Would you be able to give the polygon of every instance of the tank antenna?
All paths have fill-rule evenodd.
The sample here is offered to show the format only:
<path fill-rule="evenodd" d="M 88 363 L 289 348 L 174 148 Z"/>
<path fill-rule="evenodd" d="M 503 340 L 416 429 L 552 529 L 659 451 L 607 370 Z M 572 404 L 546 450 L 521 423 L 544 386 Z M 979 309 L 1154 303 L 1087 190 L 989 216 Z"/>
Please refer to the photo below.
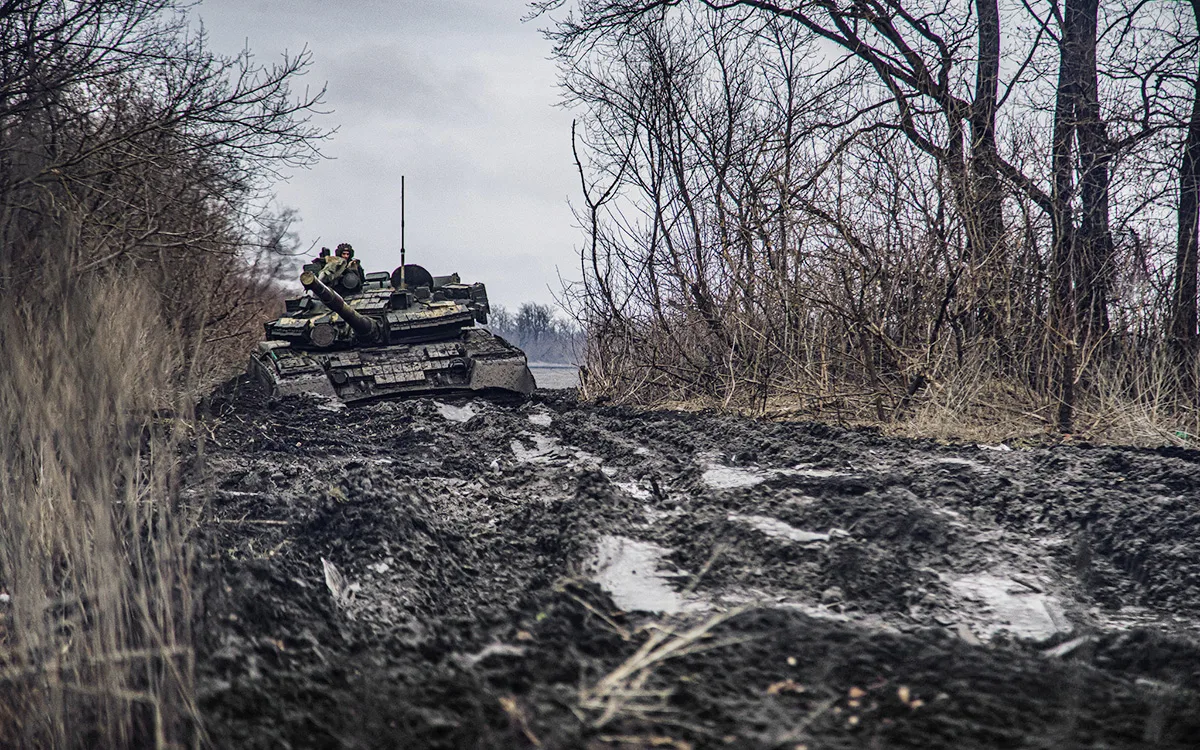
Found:
<path fill-rule="evenodd" d="M 401 181 L 401 240 L 400 289 L 406 288 L 405 273 L 404 269 L 405 263 L 405 176 L 402 174 Z"/>

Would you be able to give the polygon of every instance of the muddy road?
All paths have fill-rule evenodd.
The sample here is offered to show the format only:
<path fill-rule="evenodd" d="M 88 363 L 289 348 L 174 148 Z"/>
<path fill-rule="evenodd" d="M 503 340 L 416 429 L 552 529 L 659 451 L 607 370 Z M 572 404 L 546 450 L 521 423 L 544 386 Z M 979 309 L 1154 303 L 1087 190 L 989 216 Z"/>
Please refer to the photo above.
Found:
<path fill-rule="evenodd" d="M 241 382 L 213 399 L 205 441 L 184 493 L 206 511 L 199 538 L 201 605 L 197 628 L 201 700 L 213 746 L 224 748 L 1073 748 L 1200 748 L 1200 453 L 1077 446 L 1019 450 L 996 446 L 943 446 L 812 424 L 776 423 L 705 413 L 644 412 L 577 404 L 572 391 L 542 391 L 525 403 L 417 400 L 351 408 L 299 397 L 268 404 Z"/>

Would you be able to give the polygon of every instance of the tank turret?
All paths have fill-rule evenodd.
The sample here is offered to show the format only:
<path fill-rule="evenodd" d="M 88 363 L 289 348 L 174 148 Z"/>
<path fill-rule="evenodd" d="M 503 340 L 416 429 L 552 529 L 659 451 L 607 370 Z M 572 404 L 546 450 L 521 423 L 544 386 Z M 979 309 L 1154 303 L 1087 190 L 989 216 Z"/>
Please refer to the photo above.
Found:
<path fill-rule="evenodd" d="M 310 271 L 304 271 L 301 276 L 301 282 L 304 288 L 312 292 L 332 310 L 344 319 L 359 337 L 365 340 L 374 340 L 380 338 L 381 325 L 376 321 L 361 314 L 347 304 L 345 300 Z"/>

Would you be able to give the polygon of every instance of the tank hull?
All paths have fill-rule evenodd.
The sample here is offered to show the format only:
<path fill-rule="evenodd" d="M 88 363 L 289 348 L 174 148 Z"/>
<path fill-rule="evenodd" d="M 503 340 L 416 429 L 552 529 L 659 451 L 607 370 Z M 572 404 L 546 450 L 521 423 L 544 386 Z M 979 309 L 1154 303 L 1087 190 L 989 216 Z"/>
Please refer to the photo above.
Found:
<path fill-rule="evenodd" d="M 295 348 L 285 341 L 264 341 L 251 357 L 249 371 L 261 380 L 273 397 L 297 393 L 313 393 L 336 398 L 348 403 L 426 395 L 478 393 L 529 395 L 537 388 L 524 353 L 503 339 L 482 328 L 470 328 L 453 338 L 331 351 L 317 351 Z"/>

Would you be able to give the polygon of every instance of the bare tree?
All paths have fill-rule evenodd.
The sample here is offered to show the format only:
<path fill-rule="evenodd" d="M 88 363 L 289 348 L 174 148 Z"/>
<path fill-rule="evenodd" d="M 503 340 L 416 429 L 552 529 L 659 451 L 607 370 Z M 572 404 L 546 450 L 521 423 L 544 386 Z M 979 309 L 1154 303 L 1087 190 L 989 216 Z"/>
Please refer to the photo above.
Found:
<path fill-rule="evenodd" d="M 833 383 L 871 389 L 877 416 L 895 415 L 919 398 L 927 386 L 966 368 L 1030 388 L 1060 431 L 1073 430 L 1078 399 L 1118 364 L 1130 375 L 1126 393 L 1139 393 L 1138 364 L 1155 361 L 1165 315 L 1177 340 L 1195 340 L 1194 187 L 1187 141 L 1181 161 L 1171 154 L 1195 107 L 1195 17 L 1190 32 L 1175 4 L 1134 1 L 1103 5 L 1096 0 L 1032 0 L 1007 8 L 995 0 L 859 0 L 855 2 L 785 4 L 755 0 L 577 0 L 573 13 L 550 29 L 570 99 L 585 110 L 577 148 L 591 242 L 583 257 L 581 298 L 600 337 L 614 346 L 614 361 L 643 364 L 625 392 L 658 384 L 721 393 L 799 389 L 820 402 L 848 402 Z M 1177 216 L 1176 252 L 1164 251 L 1172 216 Z M 1180 171 L 1178 202 L 1165 181 L 1167 170 Z M 533 3 L 535 14 L 566 6 L 561 2 Z"/>
<path fill-rule="evenodd" d="M 1197 353 L 1197 319 L 1198 227 L 1200 212 L 1200 68 L 1194 68 L 1189 82 L 1192 90 L 1190 113 L 1187 118 L 1179 171 L 1179 197 L 1177 211 L 1177 237 L 1170 317 L 1170 331 L 1180 359 L 1185 363 Z M 1200 36 L 1200 0 L 1192 0 L 1191 5 L 1194 35 L 1191 45 L 1194 49 L 1195 39 Z M 1193 62 L 1200 61 L 1200 56 L 1193 53 Z"/>

